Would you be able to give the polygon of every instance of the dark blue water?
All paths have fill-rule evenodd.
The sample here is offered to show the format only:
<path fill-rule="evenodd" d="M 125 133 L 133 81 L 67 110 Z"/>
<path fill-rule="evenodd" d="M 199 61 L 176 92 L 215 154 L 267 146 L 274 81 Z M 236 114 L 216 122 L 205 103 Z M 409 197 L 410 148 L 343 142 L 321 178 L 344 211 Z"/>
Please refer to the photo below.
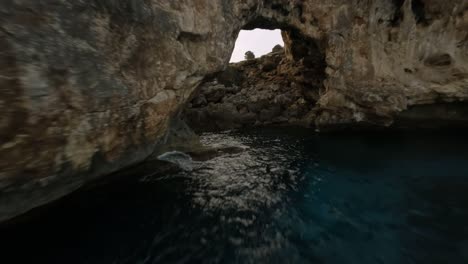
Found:
<path fill-rule="evenodd" d="M 203 135 L 203 141 L 210 145 L 228 144 L 249 148 L 241 153 L 224 155 L 205 162 L 192 162 L 193 170 L 156 173 L 150 165 L 130 172 L 110 183 L 90 187 L 48 207 L 0 228 L 0 263 L 90 263 L 94 264 L 141 263 L 351 263 L 425 263 L 468 263 L 468 138 L 451 134 L 418 134 L 414 133 L 315 135 L 310 131 L 291 129 L 263 129 L 259 130 Z"/>

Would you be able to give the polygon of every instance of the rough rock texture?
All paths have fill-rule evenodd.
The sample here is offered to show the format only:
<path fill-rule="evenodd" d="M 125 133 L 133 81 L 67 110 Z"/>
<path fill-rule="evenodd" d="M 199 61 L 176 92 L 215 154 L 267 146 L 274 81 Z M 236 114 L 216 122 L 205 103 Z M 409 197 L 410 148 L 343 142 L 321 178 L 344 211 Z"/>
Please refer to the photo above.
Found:
<path fill-rule="evenodd" d="M 190 127 L 198 131 L 217 130 L 223 130 L 243 127 L 275 124 L 280 125 L 301 125 L 308 126 L 315 121 L 315 108 L 323 83 L 325 64 L 323 58 L 320 53 L 314 53 L 314 61 L 306 72 L 303 61 L 296 61 L 287 59 L 284 50 L 276 47 L 276 51 L 256 59 L 230 64 L 228 68 L 203 84 L 184 112 L 184 116 Z"/>
<path fill-rule="evenodd" d="M 322 52 L 326 61 L 325 90 L 318 101 L 319 109 L 316 124 L 321 127 L 362 124 L 389 126 L 398 114 L 411 106 L 438 103 L 464 102 L 468 97 L 468 35 L 468 1 L 464 0 L 245 0 L 41 0 L 2 0 L 0 4 L 0 122 L 0 222 L 67 194 L 90 180 L 136 163 L 150 155 L 163 138 L 172 117 L 176 115 L 205 75 L 222 70 L 227 64 L 239 30 L 243 28 L 282 28 L 288 41 L 287 55 L 296 60 L 306 61 L 311 52 Z"/>
<path fill-rule="evenodd" d="M 468 94 L 468 8 L 468 1 L 449 1 L 422 0 L 400 1 L 369 1 L 368 9 L 357 8 L 349 9 L 343 6 L 331 24 L 338 26 L 327 38 L 327 91 L 320 100 L 321 113 L 316 121 L 318 126 L 364 123 L 387 126 L 391 125 L 400 112 L 417 105 L 427 105 L 444 102 L 466 102 Z"/>
<path fill-rule="evenodd" d="M 200 0 L 171 1 L 161 0 L 142 1 L 116 0 L 5 0 L 0 2 L 0 107 L 2 113 L 0 120 L 0 221 L 4 220 L 67 194 L 93 179 L 139 162 L 151 154 L 164 136 L 171 119 L 206 74 L 221 70 L 228 61 L 239 29 L 246 23 L 242 17 L 249 14 L 252 4 L 243 4 L 226 1 Z"/>

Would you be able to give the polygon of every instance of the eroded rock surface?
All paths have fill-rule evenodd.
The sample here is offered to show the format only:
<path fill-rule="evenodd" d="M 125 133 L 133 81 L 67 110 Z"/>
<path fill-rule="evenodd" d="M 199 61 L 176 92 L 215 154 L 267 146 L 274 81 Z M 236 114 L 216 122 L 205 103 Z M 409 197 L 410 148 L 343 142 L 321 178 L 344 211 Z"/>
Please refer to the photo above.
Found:
<path fill-rule="evenodd" d="M 251 126 L 272 125 L 300 125 L 307 126 L 315 122 L 315 108 L 319 95 L 320 90 L 323 86 L 324 70 L 324 62 L 320 54 L 314 54 L 316 63 L 306 72 L 302 61 L 287 60 L 283 48 L 269 54 L 256 59 L 230 64 L 228 68 L 201 86 L 196 96 L 189 104 L 184 113 L 185 119 L 191 127 L 198 131 L 217 130 L 223 130 Z"/>
<path fill-rule="evenodd" d="M 220 70 L 227 64 L 238 32 L 250 15 L 253 4 L 211 0 L 187 1 L 67 0 L 27 1 L 7 0 L 0 2 L 0 107 L 2 114 L 0 121 L 0 221 L 4 220 L 65 195 L 93 179 L 142 161 L 151 154 L 164 137 L 170 122 L 205 75 Z"/>
<path fill-rule="evenodd" d="M 178 1 L 156 0 L 141 1 L 113 0 L 5 0 L 0 2 L 0 116 L 0 222 L 58 198 L 78 188 L 88 181 L 139 162 L 149 156 L 163 139 L 172 118 L 177 114 L 206 75 L 223 70 L 228 63 L 238 32 L 243 28 L 280 28 L 285 31 L 287 57 L 306 64 L 311 52 L 322 52 L 327 65 L 323 91 L 318 99 L 316 125 L 321 128 L 363 124 L 390 126 L 400 112 L 413 106 L 440 103 L 465 102 L 468 97 L 468 0 L 372 0 L 368 1 L 354 0 L 242 0 L 182 0 Z"/>

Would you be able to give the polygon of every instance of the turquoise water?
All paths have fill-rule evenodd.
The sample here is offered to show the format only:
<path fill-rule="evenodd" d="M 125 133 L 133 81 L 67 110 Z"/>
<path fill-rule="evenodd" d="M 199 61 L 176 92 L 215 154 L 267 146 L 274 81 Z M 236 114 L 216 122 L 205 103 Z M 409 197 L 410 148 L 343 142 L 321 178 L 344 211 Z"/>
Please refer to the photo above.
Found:
<path fill-rule="evenodd" d="M 468 263 L 468 139 L 453 134 L 381 133 L 364 134 L 316 135 L 311 131 L 299 129 L 261 129 L 203 135 L 202 139 L 206 144 L 216 146 L 225 144 L 247 148 L 244 152 L 224 155 L 205 162 L 192 161 L 189 169 L 158 173 L 148 167 L 128 172 L 129 176 L 121 177 L 113 182 L 88 188 L 14 223 L 0 227 L 0 243 L 2 263 L 272 263 L 425 263 Z"/>

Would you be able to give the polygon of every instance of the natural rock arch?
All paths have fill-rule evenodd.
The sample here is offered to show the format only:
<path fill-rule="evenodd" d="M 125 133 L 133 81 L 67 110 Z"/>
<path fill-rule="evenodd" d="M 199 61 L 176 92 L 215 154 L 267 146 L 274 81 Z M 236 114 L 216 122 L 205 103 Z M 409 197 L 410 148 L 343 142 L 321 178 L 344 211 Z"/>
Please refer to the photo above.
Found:
<path fill-rule="evenodd" d="M 172 117 L 176 115 L 206 75 L 222 70 L 228 63 L 238 31 L 249 26 L 291 29 L 291 55 L 294 56 L 294 41 L 301 38 L 313 41 L 324 55 L 326 66 L 325 89 L 318 102 L 318 115 L 315 123 L 319 127 L 347 127 L 362 124 L 390 126 L 398 114 L 412 106 L 441 102 L 466 101 L 468 97 L 468 42 L 466 35 L 468 24 L 468 3 L 463 0 L 404 0 L 398 10 L 403 15 L 393 24 L 397 10 L 393 1 L 383 0 L 306 0 L 302 1 L 276 0 L 200 0 L 162 1 L 93 0 L 13 1 L 0 1 L 0 12 L 3 18 L 0 22 L 0 109 L 3 114 L 0 121 L 0 222 L 61 197 L 94 179 L 142 161 L 162 142 Z"/>
<path fill-rule="evenodd" d="M 252 17 L 241 30 L 265 29 L 270 30 L 281 30 L 284 43 L 284 48 L 280 46 L 277 51 L 260 57 L 256 59 L 253 58 L 229 65 L 227 69 L 206 79 L 195 94 L 194 98 L 188 105 L 183 114 L 183 119 L 194 129 L 200 132 L 204 131 L 232 129 L 241 127 L 258 126 L 272 124 L 313 126 L 315 118 L 315 108 L 321 94 L 325 92 L 324 85 L 326 64 L 325 57 L 325 41 L 315 39 L 304 34 L 292 24 L 280 22 L 274 18 L 265 18 L 260 15 Z M 284 9 L 281 13 L 287 13 Z"/>

